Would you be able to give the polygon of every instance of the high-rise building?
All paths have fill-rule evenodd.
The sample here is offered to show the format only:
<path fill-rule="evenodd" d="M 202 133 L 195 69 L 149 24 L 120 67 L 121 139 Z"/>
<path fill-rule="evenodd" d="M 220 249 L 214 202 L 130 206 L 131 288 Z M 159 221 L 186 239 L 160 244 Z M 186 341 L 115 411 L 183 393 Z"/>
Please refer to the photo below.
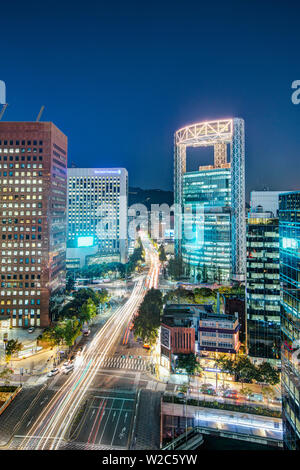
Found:
<path fill-rule="evenodd" d="M 121 262 L 127 262 L 127 217 L 128 195 L 128 173 L 126 169 L 122 168 L 68 168 L 68 241 L 67 258 L 73 260 L 81 257 L 84 250 L 88 255 L 92 254 L 89 248 L 95 248 L 102 260 L 115 254 Z"/>
<path fill-rule="evenodd" d="M 1 276 L 0 315 L 10 317 L 11 327 L 48 326 L 50 321 L 49 300 L 54 301 L 65 286 L 66 227 L 67 147 L 67 138 L 52 122 L 0 122 L 0 214 L 1 248 L 0 264 Z"/>
<path fill-rule="evenodd" d="M 248 218 L 247 229 L 247 271 L 246 294 L 247 316 L 247 335 L 249 355 L 254 357 L 280 360 L 280 294 L 279 271 L 279 241 L 278 218 L 270 217 L 270 213 L 250 213 Z"/>
<path fill-rule="evenodd" d="M 282 366 L 282 394 L 284 445 L 286 449 L 295 450 L 300 450 L 300 410 L 299 406 L 300 400 L 300 191 L 288 193 L 279 195 L 279 226 L 280 248 L 280 272 L 281 294 L 281 322 L 282 344 L 281 356 Z"/>
<path fill-rule="evenodd" d="M 245 157 L 244 120 L 238 118 L 192 124 L 179 130 L 175 134 L 174 194 L 175 198 L 175 253 L 179 256 L 184 256 L 188 267 L 197 272 L 197 276 L 207 277 L 209 262 L 210 281 L 222 281 L 231 279 L 238 282 L 245 282 L 246 266 L 246 235 L 245 212 Z M 200 171 L 189 177 L 186 168 L 186 148 L 191 147 L 214 146 L 214 165 L 200 168 Z M 227 163 L 227 145 L 230 145 L 230 163 Z M 190 197 L 192 203 L 189 208 L 186 202 L 186 197 Z M 199 263 L 199 270 L 195 269 L 195 263 Z M 229 229 L 230 224 L 230 239 L 228 239 Z M 202 233 L 197 229 L 203 227 Z M 198 249 L 203 243 L 203 249 Z M 227 252 L 230 244 L 230 253 Z M 198 213 L 194 213 L 197 207 Z"/>
<path fill-rule="evenodd" d="M 250 356 L 265 359 L 280 360 L 280 293 L 279 270 L 279 233 L 278 220 L 279 198 L 280 191 L 252 191 L 250 201 L 251 209 L 248 215 L 247 230 L 247 271 L 246 294 L 247 324 L 247 342 Z"/>
<path fill-rule="evenodd" d="M 192 278 L 205 282 L 212 281 L 223 282 L 230 281 L 231 275 L 231 216 L 230 212 L 231 190 L 231 179 L 230 164 L 223 164 L 222 168 L 206 167 L 200 167 L 198 172 L 190 172 L 183 175 L 183 222 L 182 255 L 183 260 L 190 269 Z M 193 217 L 197 212 L 201 217 Z"/>

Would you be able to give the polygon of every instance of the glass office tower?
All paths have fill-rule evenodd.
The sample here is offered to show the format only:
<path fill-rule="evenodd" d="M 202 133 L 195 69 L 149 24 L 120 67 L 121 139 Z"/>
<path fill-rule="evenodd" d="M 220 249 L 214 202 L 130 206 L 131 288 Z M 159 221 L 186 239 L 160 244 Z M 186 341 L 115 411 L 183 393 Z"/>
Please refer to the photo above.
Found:
<path fill-rule="evenodd" d="M 230 164 L 226 163 L 221 168 L 209 167 L 200 167 L 199 171 L 183 174 L 183 209 L 182 248 L 182 259 L 190 271 L 191 278 L 204 282 L 229 282 L 231 271 L 231 217 L 230 210 L 231 188 L 231 179 Z"/>
<path fill-rule="evenodd" d="M 247 229 L 247 287 L 246 291 L 247 307 L 247 329 L 248 347 L 250 356 L 271 359 L 280 359 L 280 293 L 279 270 L 279 240 L 278 219 L 271 217 L 266 213 L 250 213 L 248 218 Z"/>
<path fill-rule="evenodd" d="M 281 294 L 281 323 L 282 345 L 281 360 L 282 358 L 282 387 L 284 444 L 286 449 L 296 450 L 300 450 L 300 414 L 299 405 L 300 397 L 299 393 L 300 387 L 299 347 L 300 341 L 300 192 L 292 192 L 279 195 L 279 225 L 280 247 L 280 272 Z"/>

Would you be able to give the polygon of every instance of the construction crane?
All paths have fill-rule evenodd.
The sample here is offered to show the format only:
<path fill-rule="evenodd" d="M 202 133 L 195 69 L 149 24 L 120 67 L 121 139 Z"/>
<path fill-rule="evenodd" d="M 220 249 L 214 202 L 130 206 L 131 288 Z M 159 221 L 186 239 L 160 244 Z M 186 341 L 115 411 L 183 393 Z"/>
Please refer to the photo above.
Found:
<path fill-rule="evenodd" d="M 36 119 L 36 122 L 39 122 L 43 113 L 45 106 L 43 105 L 40 110 L 38 115 Z"/>
<path fill-rule="evenodd" d="M 0 122 L 5 112 L 8 105 L 9 104 L 4 104 L 2 110 L 0 112 Z"/>

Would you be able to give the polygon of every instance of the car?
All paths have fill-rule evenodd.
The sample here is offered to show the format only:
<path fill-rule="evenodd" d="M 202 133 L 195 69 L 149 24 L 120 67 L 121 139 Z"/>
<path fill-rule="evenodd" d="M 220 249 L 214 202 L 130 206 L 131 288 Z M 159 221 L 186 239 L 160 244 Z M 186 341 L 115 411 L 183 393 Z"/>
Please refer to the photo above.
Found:
<path fill-rule="evenodd" d="M 28 333 L 33 333 L 35 329 L 34 327 L 29 327 L 31 328 L 28 328 L 27 332 L 28 330 Z"/>
<path fill-rule="evenodd" d="M 89 330 L 87 330 L 83 332 L 83 336 L 87 337 L 87 335 L 88 337 L 91 331 Z"/>
<path fill-rule="evenodd" d="M 65 373 L 63 374 L 68 374 L 70 372 L 74 369 L 74 365 L 73 364 L 69 364 L 71 365 L 66 366 L 63 371 Z"/>
<path fill-rule="evenodd" d="M 247 399 L 250 401 L 259 402 L 257 401 L 262 402 L 263 400 L 263 398 L 262 394 L 254 393 L 250 395 L 248 395 Z"/>
<path fill-rule="evenodd" d="M 184 395 L 186 394 L 182 392 L 178 392 L 177 395 L 178 398 L 183 398 L 181 399 L 185 398 L 186 395 Z"/>
<path fill-rule="evenodd" d="M 236 399 L 238 398 L 238 394 L 237 390 L 229 390 L 231 389 L 227 390 L 223 393 L 223 397 L 226 398 Z"/>
<path fill-rule="evenodd" d="M 214 387 L 213 386 L 205 385 L 207 386 L 202 386 L 201 389 L 202 393 L 211 395 L 215 395 L 216 393 L 216 391 Z"/>
<path fill-rule="evenodd" d="M 144 348 L 148 350 L 152 349 L 151 348 L 150 345 L 146 344 L 144 344 L 143 347 Z"/>
<path fill-rule="evenodd" d="M 49 377 L 51 377 L 57 375 L 59 373 L 59 369 L 57 368 L 53 369 L 46 375 Z"/>

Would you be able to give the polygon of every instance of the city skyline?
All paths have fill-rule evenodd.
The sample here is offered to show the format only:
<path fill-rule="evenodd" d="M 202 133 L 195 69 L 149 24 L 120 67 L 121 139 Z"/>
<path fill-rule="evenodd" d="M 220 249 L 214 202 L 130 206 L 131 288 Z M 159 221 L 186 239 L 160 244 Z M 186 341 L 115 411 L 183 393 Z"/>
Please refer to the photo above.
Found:
<path fill-rule="evenodd" d="M 43 120 L 55 122 L 69 137 L 69 166 L 73 160 L 79 167 L 127 167 L 131 184 L 145 188 L 173 189 L 172 180 L 173 136 L 176 129 L 193 122 L 238 116 L 243 117 L 246 123 L 246 183 L 247 199 L 250 190 L 268 188 L 274 190 L 297 190 L 297 172 L 300 168 L 298 153 L 300 138 L 298 131 L 300 106 L 292 103 L 292 82 L 299 77 L 297 24 L 295 8 L 276 5 L 270 8 L 265 4 L 250 10 L 248 4 L 231 3 L 235 16 L 224 6 L 218 5 L 218 14 L 211 7 L 189 2 L 183 13 L 177 3 L 164 2 L 159 11 L 139 10 L 135 2 L 126 5 L 126 12 L 120 3 L 116 12 L 108 6 L 97 6 L 88 1 L 84 13 L 74 8 L 70 14 L 65 5 L 60 5 L 60 15 L 56 14 L 55 4 L 45 17 L 42 9 L 32 2 L 28 8 L 21 4 L 16 14 L 8 3 L 2 7 L 3 16 L 7 19 L 2 28 L 3 38 L 3 67 L 0 78 L 6 82 L 8 106 L 3 121 L 35 120 L 41 106 L 45 105 Z M 203 164 L 210 163 L 212 156 L 204 150 L 200 157 Z M 80 136 L 82 127 L 86 131 L 87 139 L 83 146 Z M 219 44 L 224 39 L 228 53 L 224 54 L 223 48 Z M 23 70 L 20 76 L 15 73 L 16 64 Z M 240 29 L 245 14 L 249 20 Z M 56 30 L 62 30 L 65 34 L 55 35 Z M 191 151 L 191 165 L 195 153 Z M 273 55 L 276 49 L 276 62 Z"/>

